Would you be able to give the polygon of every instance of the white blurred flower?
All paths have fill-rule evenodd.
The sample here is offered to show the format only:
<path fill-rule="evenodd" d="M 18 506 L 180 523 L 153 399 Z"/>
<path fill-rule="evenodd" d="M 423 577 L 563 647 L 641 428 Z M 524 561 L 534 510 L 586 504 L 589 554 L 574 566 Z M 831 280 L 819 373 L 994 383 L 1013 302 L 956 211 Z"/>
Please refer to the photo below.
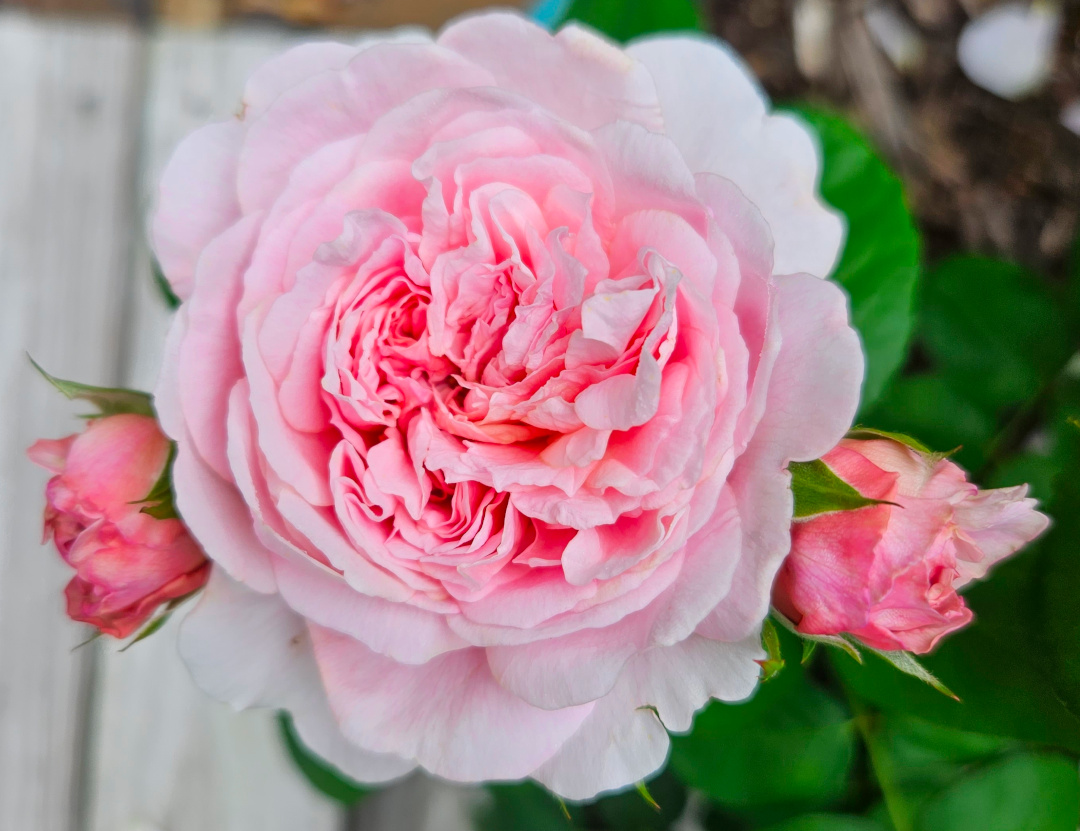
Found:
<path fill-rule="evenodd" d="M 961 34 L 958 46 L 958 60 L 965 74 L 976 84 L 1005 99 L 1018 100 L 1039 90 L 1050 76 L 1054 58 L 1054 47 L 1061 23 L 1061 11 L 1056 4 L 1048 2 L 1023 3 L 1009 2 L 994 7 L 967 24 Z"/>
<path fill-rule="evenodd" d="M 1080 98 L 1070 101 L 1062 110 L 1060 116 L 1060 122 L 1068 129 L 1080 137 Z"/>

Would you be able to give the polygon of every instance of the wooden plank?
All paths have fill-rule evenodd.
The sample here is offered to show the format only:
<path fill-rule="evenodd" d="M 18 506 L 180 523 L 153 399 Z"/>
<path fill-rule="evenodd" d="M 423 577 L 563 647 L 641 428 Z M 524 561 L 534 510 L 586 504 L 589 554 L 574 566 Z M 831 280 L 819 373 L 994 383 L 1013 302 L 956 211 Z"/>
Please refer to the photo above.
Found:
<path fill-rule="evenodd" d="M 23 451 L 36 437 L 65 435 L 78 429 L 72 407 L 33 372 L 23 353 L 27 350 L 56 374 L 98 384 L 117 382 L 119 318 L 131 227 L 132 126 L 136 118 L 138 36 L 124 24 L 93 25 L 34 20 L 13 11 L 0 12 L 0 320 L 0 633 L 0 828 L 51 831 L 74 830 L 80 801 L 78 754 L 83 744 L 80 723 L 94 654 L 89 650 L 71 653 L 73 646 L 88 637 L 85 628 L 69 622 L 63 614 L 62 588 L 71 575 L 54 550 L 40 547 L 40 520 L 46 474 L 28 463 Z"/>
<path fill-rule="evenodd" d="M 122 654 L 106 653 L 99 669 L 87 830 L 92 831 L 251 831 L 329 831 L 342 827 L 342 811 L 308 787 L 284 755 L 272 713 L 263 710 L 237 713 L 205 696 L 191 681 L 175 650 L 176 625 L 171 623 L 151 639 Z M 236 110 L 245 77 L 260 63 L 285 47 L 285 35 L 271 31 L 183 32 L 164 30 L 152 38 L 149 53 L 149 74 L 139 189 L 140 219 L 148 213 L 157 177 L 179 139 L 207 121 L 228 117 Z M 127 384 L 145 389 L 153 387 L 170 316 L 151 279 L 150 258 L 141 232 L 134 253 L 133 312 L 128 330 Z"/>
<path fill-rule="evenodd" d="M 347 831 L 472 831 L 476 814 L 486 795 L 479 787 L 467 787 L 453 784 L 422 774 L 415 774 L 401 782 L 385 788 L 367 798 L 350 816 Z"/>

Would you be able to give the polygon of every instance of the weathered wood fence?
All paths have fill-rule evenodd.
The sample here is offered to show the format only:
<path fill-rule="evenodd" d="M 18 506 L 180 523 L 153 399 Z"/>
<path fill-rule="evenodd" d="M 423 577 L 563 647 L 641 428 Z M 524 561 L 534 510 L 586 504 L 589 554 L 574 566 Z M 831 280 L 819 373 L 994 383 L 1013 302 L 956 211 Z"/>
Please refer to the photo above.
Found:
<path fill-rule="evenodd" d="M 100 384 L 152 388 L 169 315 L 152 284 L 144 227 L 154 180 L 178 140 L 194 127 L 234 112 L 246 74 L 297 35 L 273 29 L 242 28 L 197 32 L 164 29 L 148 32 L 125 22 L 56 21 L 0 8 L 0 831 L 459 831 L 468 827 L 468 811 L 475 794 L 419 777 L 388 789 L 347 814 L 309 788 L 284 757 L 271 712 L 234 713 L 198 692 L 174 650 L 175 624 L 124 654 L 100 642 L 75 650 L 89 633 L 63 616 L 62 592 L 69 570 L 39 540 L 45 474 L 26 461 L 24 450 L 36 437 L 65 435 L 76 430 L 75 411 L 31 371 L 27 351 L 58 376 Z"/>

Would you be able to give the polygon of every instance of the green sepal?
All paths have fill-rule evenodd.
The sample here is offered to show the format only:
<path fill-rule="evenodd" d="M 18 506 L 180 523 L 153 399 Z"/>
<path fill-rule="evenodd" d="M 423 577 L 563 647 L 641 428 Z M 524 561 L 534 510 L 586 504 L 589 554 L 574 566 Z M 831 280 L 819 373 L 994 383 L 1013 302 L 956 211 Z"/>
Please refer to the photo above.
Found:
<path fill-rule="evenodd" d="M 797 628 L 795 623 L 774 607 L 771 611 L 771 618 L 803 641 L 804 649 L 802 663 L 808 662 L 812 649 L 808 655 L 806 644 L 822 644 L 839 649 L 847 654 L 857 662 L 862 663 L 862 657 L 857 647 L 850 641 L 838 635 L 813 635 L 800 632 Z"/>
<path fill-rule="evenodd" d="M 122 652 L 126 651 L 135 645 L 156 633 L 167 623 L 171 616 L 171 612 L 168 611 L 154 618 L 136 634 L 134 638 L 118 651 Z"/>
<path fill-rule="evenodd" d="M 154 258 L 151 264 L 153 280 L 163 300 L 170 310 L 177 310 L 181 304 L 180 298 L 175 294 L 158 261 Z"/>
<path fill-rule="evenodd" d="M 846 438 L 862 440 L 887 439 L 900 443 L 927 457 L 928 463 L 932 465 L 957 453 L 962 448 L 956 447 L 949 451 L 934 451 L 921 442 L 907 434 L 876 429 L 858 425 L 846 434 Z"/>
<path fill-rule="evenodd" d="M 766 659 L 757 661 L 762 670 L 761 682 L 768 682 L 777 676 L 785 666 L 778 634 L 776 628 L 767 617 L 763 622 L 761 636 L 762 646 L 767 655 Z"/>
<path fill-rule="evenodd" d="M 285 711 L 278 711 L 278 722 L 280 733 L 288 754 L 299 770 L 313 787 L 328 797 L 345 805 L 353 805 L 372 792 L 372 788 L 366 787 L 346 776 L 331 764 L 316 755 L 304 745 L 295 729 L 291 716 Z"/>
<path fill-rule="evenodd" d="M 93 417 L 123 414 L 132 414 L 155 417 L 151 396 L 143 392 L 129 389 L 97 387 L 57 378 L 46 371 L 30 357 L 31 364 L 50 384 L 70 400 L 83 400 L 95 405 L 101 411 Z"/>
<path fill-rule="evenodd" d="M 180 518 L 175 506 L 174 496 L 171 484 L 172 470 L 177 450 L 176 442 L 171 442 L 169 455 L 159 478 L 145 497 L 133 504 L 146 503 L 140 511 L 157 519 L 171 519 Z"/>
<path fill-rule="evenodd" d="M 797 520 L 825 513 L 854 510 L 882 504 L 894 504 L 865 497 L 854 488 L 835 474 L 821 459 L 808 462 L 791 462 L 788 467 L 791 477 L 791 487 L 794 498 L 794 509 L 793 518 Z"/>
<path fill-rule="evenodd" d="M 176 608 L 198 593 L 199 589 L 169 601 L 164 607 L 163 611 L 148 623 L 123 647 L 119 651 L 124 652 L 157 632 L 167 623 Z"/>
<path fill-rule="evenodd" d="M 903 433 L 887 431 L 861 425 L 857 425 L 846 434 L 846 438 L 863 440 L 888 439 L 902 444 L 921 453 L 932 455 L 936 455 L 934 451 L 918 440 Z"/>
<path fill-rule="evenodd" d="M 922 681 L 944 695 L 959 702 L 960 698 L 954 693 L 932 673 L 920 664 L 910 652 L 900 650 L 894 651 L 888 651 L 875 649 L 864 644 L 859 644 L 864 648 L 883 659 L 897 669 L 904 673 Z"/>
<path fill-rule="evenodd" d="M 641 797 L 651 808 L 657 812 L 661 812 L 662 808 L 652 795 L 647 785 L 644 781 L 638 781 L 635 786 L 636 790 Z M 567 819 L 570 819 L 568 811 L 567 813 Z"/>

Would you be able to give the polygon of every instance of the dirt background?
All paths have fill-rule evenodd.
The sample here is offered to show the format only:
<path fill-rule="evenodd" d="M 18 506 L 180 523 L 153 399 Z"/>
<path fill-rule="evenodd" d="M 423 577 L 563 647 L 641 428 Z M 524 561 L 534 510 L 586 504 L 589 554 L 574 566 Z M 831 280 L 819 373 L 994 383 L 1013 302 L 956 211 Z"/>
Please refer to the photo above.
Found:
<path fill-rule="evenodd" d="M 708 9 L 711 27 L 742 53 L 776 100 L 808 99 L 843 111 L 870 133 L 901 174 L 926 235 L 929 260 L 960 249 L 1004 256 L 1055 277 L 1064 273 L 1077 232 L 1080 209 L 1080 137 L 1060 124 L 1062 107 L 1080 97 L 1080 2 L 1063 2 L 1064 15 L 1052 77 L 1044 89 L 1023 101 L 1008 102 L 976 86 L 962 73 L 956 59 L 957 41 L 964 23 L 993 3 L 971 0 L 894 0 L 877 4 L 890 7 L 912 26 L 922 44 L 922 58 L 901 72 L 881 50 L 867 28 L 864 3 L 852 0 L 821 4 L 832 8 L 832 26 L 814 45 L 814 60 L 797 61 L 793 21 L 796 3 L 789 0 L 714 0 Z"/>

